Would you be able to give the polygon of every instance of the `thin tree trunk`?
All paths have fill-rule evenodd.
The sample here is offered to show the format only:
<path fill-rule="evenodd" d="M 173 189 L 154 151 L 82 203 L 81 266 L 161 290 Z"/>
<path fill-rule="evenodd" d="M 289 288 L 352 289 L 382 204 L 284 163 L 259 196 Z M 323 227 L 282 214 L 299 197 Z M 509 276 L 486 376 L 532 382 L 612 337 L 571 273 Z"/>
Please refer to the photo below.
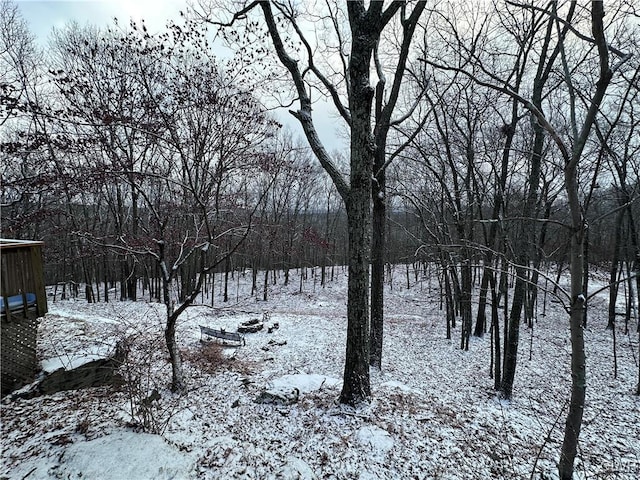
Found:
<path fill-rule="evenodd" d="M 223 302 L 228 302 L 228 294 L 229 276 L 229 272 L 231 267 L 230 262 L 230 258 L 228 255 L 225 260 L 225 268 L 224 283 L 224 287 Z"/>
<path fill-rule="evenodd" d="M 268 280 L 269 274 L 269 270 L 268 265 L 265 269 L 264 273 L 263 290 L 263 301 L 267 301 L 268 299 L 268 288 L 269 284 Z"/>
<path fill-rule="evenodd" d="M 477 337 L 482 337 L 486 330 L 486 308 L 488 292 L 489 276 L 492 274 L 489 269 L 485 267 L 483 271 L 478 299 L 478 309 L 476 319 L 475 327 L 473 335 Z"/>
<path fill-rule="evenodd" d="M 449 275 L 448 268 L 445 267 L 443 270 L 445 289 L 445 298 L 446 320 L 447 322 L 446 339 L 451 340 L 451 332 L 452 326 L 455 327 L 455 315 L 453 303 L 453 297 Z"/>
<path fill-rule="evenodd" d="M 571 374 L 572 378 L 571 397 L 558 469 L 561 480 L 571 480 L 573 473 L 583 415 L 586 390 L 586 357 L 584 347 L 584 316 L 586 308 L 586 294 L 583 290 L 585 283 L 583 258 L 587 228 L 579 198 L 578 171 L 580 159 L 590 131 L 594 123 L 609 84 L 613 76 L 613 72 L 609 65 L 609 50 L 605 36 L 604 19 L 604 3 L 594 0 L 591 3 L 591 29 L 597 48 L 600 65 L 599 76 L 580 134 L 574 139 L 570 155 L 563 151 L 566 163 L 564 170 L 565 189 L 571 218 L 571 291 L 570 320 L 571 342 Z M 572 95 L 571 100 L 576 102 Z"/>
<path fill-rule="evenodd" d="M 172 369 L 172 391 L 183 391 L 185 387 L 182 364 L 182 359 L 176 340 L 176 325 L 177 317 L 173 312 L 167 311 L 167 324 L 165 330 L 165 339 L 170 358 Z"/>
<path fill-rule="evenodd" d="M 638 363 L 638 381 L 636 389 L 636 395 L 640 395 L 640 360 Z M 640 322 L 639 320 L 637 328 L 638 334 L 638 358 L 640 358 Z"/>
<path fill-rule="evenodd" d="M 589 230 L 585 228 L 583 243 L 583 249 L 584 249 L 582 258 L 583 264 L 583 279 L 582 292 L 584 295 L 585 299 L 588 298 L 589 271 Z M 586 299 L 583 314 L 583 327 L 586 328 L 587 324 L 588 308 L 587 310 Z"/>
<path fill-rule="evenodd" d="M 469 347 L 469 342 L 471 334 L 472 324 L 471 292 L 472 288 L 472 278 L 470 261 L 467 253 L 461 267 L 461 278 L 462 282 L 461 295 L 461 322 L 462 326 L 461 331 L 461 349 L 468 351 Z"/>
<path fill-rule="evenodd" d="M 106 255 L 103 255 L 103 266 L 104 272 L 103 270 L 104 288 L 104 295 L 105 303 L 109 303 L 109 295 L 108 290 L 109 292 L 108 283 L 108 269 Z"/>
<path fill-rule="evenodd" d="M 370 353 L 370 365 L 381 370 L 381 365 L 383 345 L 384 316 L 384 278 L 386 231 L 386 224 L 385 179 L 384 172 L 380 172 L 377 177 L 377 181 L 373 182 L 372 248 L 371 269 L 371 320 Z"/>
<path fill-rule="evenodd" d="M 619 265 L 619 260 L 621 244 L 622 223 L 624 216 L 624 211 L 621 211 L 616 215 L 613 242 L 613 254 L 611 262 L 610 275 L 608 320 L 607 329 L 611 330 L 615 328 L 616 306 L 619 287 L 618 279 Z"/>
<path fill-rule="evenodd" d="M 492 336 L 494 347 L 494 369 L 493 373 L 494 383 L 494 389 L 499 390 L 500 388 L 502 375 L 501 370 L 502 363 L 501 356 L 500 328 L 499 313 L 499 301 L 496 289 L 495 275 L 491 274 L 490 279 L 491 302 Z"/>
<path fill-rule="evenodd" d="M 257 266 L 257 261 L 254 259 L 252 267 L 252 283 L 251 294 L 252 296 L 256 293 L 257 289 L 257 277 L 258 273 Z"/>
<path fill-rule="evenodd" d="M 526 273 L 522 267 L 516 267 L 517 275 L 509 318 L 507 331 L 505 334 L 504 370 L 500 388 L 502 396 L 506 399 L 511 399 L 513 391 L 513 386 L 515 375 L 519 342 L 520 322 L 524 302 L 525 292 L 525 277 Z"/>
<path fill-rule="evenodd" d="M 582 253 L 584 248 L 582 243 L 583 239 L 583 231 L 578 231 L 572 235 L 571 256 L 571 299 L 570 314 L 571 358 L 572 385 L 568 416 L 566 422 L 559 466 L 560 480 L 571 480 L 573 476 L 574 463 L 577 452 L 578 442 L 582 424 L 586 391 L 586 359 L 584 347 L 584 338 L 583 315 L 586 307 L 584 294 L 582 293 L 583 281 L 583 268 Z"/>

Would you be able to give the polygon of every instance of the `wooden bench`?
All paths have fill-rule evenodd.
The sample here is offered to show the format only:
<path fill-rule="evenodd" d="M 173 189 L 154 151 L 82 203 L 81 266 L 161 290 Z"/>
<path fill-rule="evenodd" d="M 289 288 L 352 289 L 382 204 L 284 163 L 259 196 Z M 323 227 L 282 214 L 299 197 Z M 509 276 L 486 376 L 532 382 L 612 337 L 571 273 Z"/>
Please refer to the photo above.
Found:
<path fill-rule="evenodd" d="M 205 335 L 221 339 L 225 341 L 229 341 L 234 342 L 238 344 L 238 346 L 245 345 L 245 341 L 244 337 L 240 334 L 235 332 L 228 332 L 223 329 L 218 330 L 207 327 L 200 325 L 201 337 L 201 342 L 203 335 Z"/>

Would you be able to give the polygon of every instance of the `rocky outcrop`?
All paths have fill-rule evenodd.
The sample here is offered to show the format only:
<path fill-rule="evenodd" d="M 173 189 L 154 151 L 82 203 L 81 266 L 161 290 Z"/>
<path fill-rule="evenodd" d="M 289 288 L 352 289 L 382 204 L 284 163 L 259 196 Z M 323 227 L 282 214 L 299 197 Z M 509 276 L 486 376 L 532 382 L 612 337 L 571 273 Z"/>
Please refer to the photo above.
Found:
<path fill-rule="evenodd" d="M 118 343 L 113 354 L 104 358 L 93 359 L 78 365 L 74 368 L 59 368 L 51 372 L 43 372 L 40 378 L 30 385 L 12 393 L 15 398 L 31 398 L 41 395 L 46 395 L 68 390 L 74 390 L 107 385 L 118 385 L 122 383 L 122 379 L 118 372 L 126 357 L 126 346 L 122 343 Z"/>

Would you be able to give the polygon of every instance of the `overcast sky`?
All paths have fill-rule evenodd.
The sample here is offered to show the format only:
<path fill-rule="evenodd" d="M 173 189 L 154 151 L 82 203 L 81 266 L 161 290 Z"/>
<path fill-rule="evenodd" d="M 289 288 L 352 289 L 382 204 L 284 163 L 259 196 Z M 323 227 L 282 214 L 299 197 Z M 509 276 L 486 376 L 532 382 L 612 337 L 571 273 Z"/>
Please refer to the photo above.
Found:
<path fill-rule="evenodd" d="M 39 44 L 46 49 L 50 33 L 53 27 L 60 28 L 69 22 L 74 20 L 81 25 L 91 24 L 100 27 L 113 25 L 113 17 L 117 17 L 121 25 L 127 25 L 130 18 L 136 21 L 144 20 L 151 33 L 163 30 L 168 20 L 179 20 L 179 11 L 187 9 L 187 0 L 69 0 L 65 1 L 55 0 L 15 0 L 23 17 L 28 23 L 31 31 L 36 37 Z M 331 114 L 327 105 L 320 103 L 314 107 L 316 126 L 320 136 L 328 150 L 343 149 L 345 145 L 343 135 L 336 135 L 335 126 L 340 122 Z M 278 119 L 299 136 L 303 135 L 300 125 L 288 112 L 282 109 L 277 112 Z"/>
<path fill-rule="evenodd" d="M 131 17 L 135 20 L 145 19 L 147 26 L 154 30 L 161 30 L 168 19 L 178 19 L 180 10 L 186 9 L 186 0 L 77 0 L 69 1 L 47 0 L 16 0 L 24 18 L 30 25 L 31 31 L 37 36 L 39 41 L 45 44 L 52 27 L 61 27 L 71 20 L 75 20 L 82 25 L 88 23 L 100 26 L 113 25 L 113 17 L 117 17 L 125 25 Z"/>

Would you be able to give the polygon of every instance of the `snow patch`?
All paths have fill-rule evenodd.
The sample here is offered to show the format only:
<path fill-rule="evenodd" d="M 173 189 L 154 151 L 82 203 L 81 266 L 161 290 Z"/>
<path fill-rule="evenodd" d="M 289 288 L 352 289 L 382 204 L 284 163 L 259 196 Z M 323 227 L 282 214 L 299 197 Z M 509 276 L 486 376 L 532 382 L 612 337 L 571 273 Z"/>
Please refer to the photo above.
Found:
<path fill-rule="evenodd" d="M 342 382 L 338 379 L 316 374 L 290 374 L 275 379 L 271 381 L 272 388 L 269 390 L 288 390 L 297 388 L 300 393 L 307 393 L 319 390 L 325 387 L 336 387 Z"/>
<path fill-rule="evenodd" d="M 118 432 L 94 440 L 72 444 L 64 452 L 61 465 L 52 468 L 57 478 L 91 478 L 105 480 L 115 480 L 153 478 L 159 480 L 167 480 L 179 478 L 192 478 L 196 462 L 188 455 L 167 444 L 160 436 L 131 432 Z"/>
<path fill-rule="evenodd" d="M 316 479 L 317 477 L 309 465 L 299 458 L 295 457 L 290 457 L 288 460 L 281 473 L 281 478 L 288 480 L 294 480 L 303 479 L 305 480 Z"/>
<path fill-rule="evenodd" d="M 87 354 L 77 355 L 66 357 L 57 357 L 46 359 L 41 361 L 41 369 L 48 374 L 60 369 L 73 370 L 92 361 L 107 358 L 109 354 L 91 353 L 85 353 Z"/>
<path fill-rule="evenodd" d="M 364 426 L 358 431 L 356 435 L 358 442 L 367 447 L 370 447 L 373 452 L 378 453 L 385 453 L 392 449 L 394 445 L 394 441 L 388 432 L 376 426 Z"/>
<path fill-rule="evenodd" d="M 379 480 L 379 476 L 378 475 L 365 470 L 360 473 L 358 480 Z"/>

